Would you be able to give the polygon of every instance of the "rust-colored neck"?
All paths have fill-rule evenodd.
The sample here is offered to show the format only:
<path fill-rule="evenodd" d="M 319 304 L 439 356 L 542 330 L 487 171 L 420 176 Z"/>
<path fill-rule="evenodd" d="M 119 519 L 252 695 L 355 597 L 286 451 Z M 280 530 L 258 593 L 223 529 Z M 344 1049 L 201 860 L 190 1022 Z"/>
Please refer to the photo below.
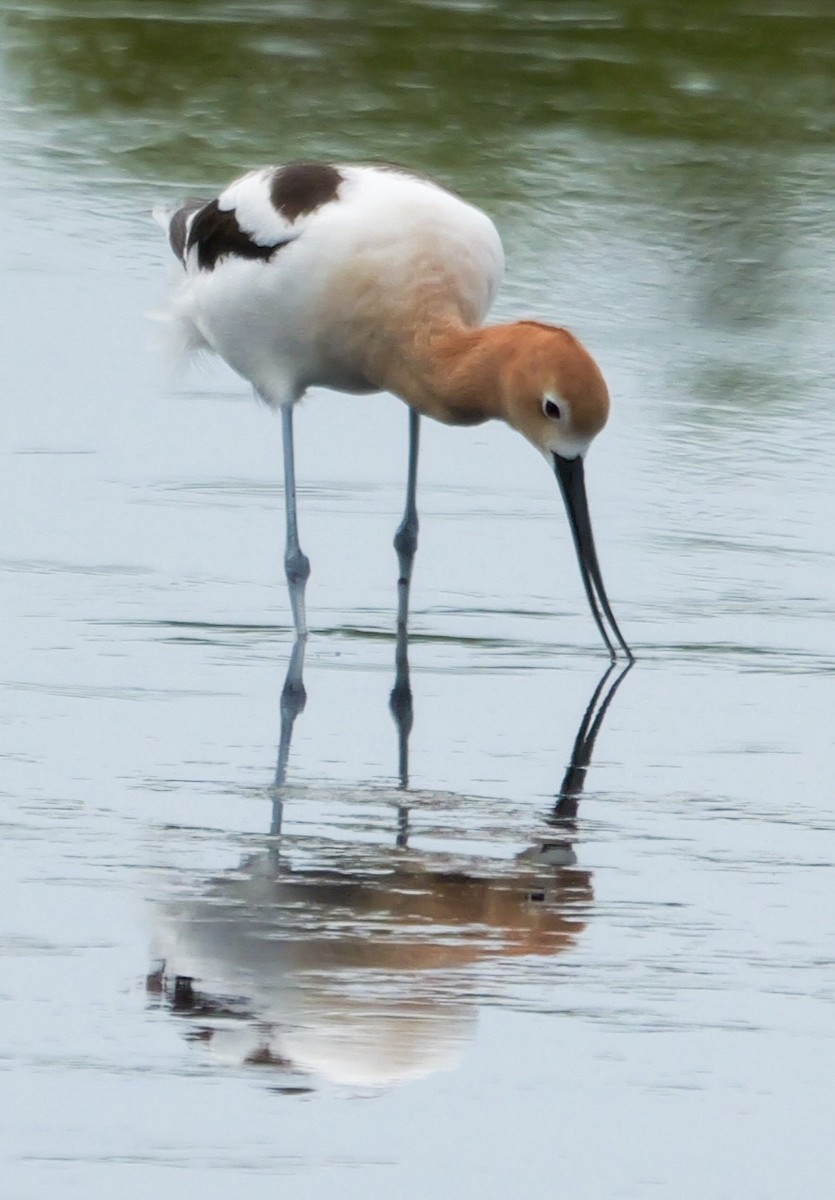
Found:
<path fill-rule="evenodd" d="M 504 377 L 509 348 L 506 333 L 508 326 L 472 328 L 449 322 L 423 329 L 405 344 L 399 340 L 377 375 L 384 387 L 398 395 L 420 413 L 451 425 L 474 425 L 493 418 L 506 418 Z"/>

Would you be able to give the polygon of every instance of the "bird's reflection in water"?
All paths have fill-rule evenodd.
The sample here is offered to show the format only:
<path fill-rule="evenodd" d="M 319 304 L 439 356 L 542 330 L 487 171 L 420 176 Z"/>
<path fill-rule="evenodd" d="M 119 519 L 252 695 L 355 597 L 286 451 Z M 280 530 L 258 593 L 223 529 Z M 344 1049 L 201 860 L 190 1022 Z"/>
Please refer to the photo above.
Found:
<path fill-rule="evenodd" d="M 158 908 L 154 949 L 159 964 L 147 981 L 158 1001 L 188 1018 L 189 1035 L 229 1062 L 268 1065 L 278 1090 L 303 1091 L 325 1081 L 354 1086 L 387 1086 L 454 1065 L 475 1028 L 477 995 L 483 1003 L 525 983 L 529 965 L 569 949 L 584 928 L 593 893 L 590 872 L 577 867 L 572 845 L 581 792 L 601 722 L 626 671 L 610 667 L 597 685 L 575 739 L 571 761 L 552 807 L 543 816 L 548 836 L 506 860 L 439 850 L 416 850 L 409 846 L 409 804 L 443 809 L 483 803 L 473 798 L 408 791 L 408 741 L 413 716 L 405 629 L 400 632 L 391 705 L 399 737 L 399 788 L 385 795 L 398 805 L 385 843 L 281 835 L 292 728 L 306 701 L 302 679 L 304 642 L 295 644 L 282 697 L 282 718 L 271 834 L 262 850 L 247 855 L 238 868 L 206 881 L 198 890 Z"/>

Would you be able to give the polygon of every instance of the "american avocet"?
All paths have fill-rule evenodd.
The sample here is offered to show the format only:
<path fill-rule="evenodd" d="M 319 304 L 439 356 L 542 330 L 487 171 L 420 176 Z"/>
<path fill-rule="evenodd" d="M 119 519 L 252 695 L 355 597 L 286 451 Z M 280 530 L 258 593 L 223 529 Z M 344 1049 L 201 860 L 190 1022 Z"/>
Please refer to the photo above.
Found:
<path fill-rule="evenodd" d="M 503 269 L 503 246 L 490 218 L 436 183 L 397 166 L 296 163 L 265 167 L 242 176 L 211 202 L 191 202 L 158 216 L 186 273 L 171 308 L 186 348 L 211 348 L 252 385 L 259 396 L 282 413 L 287 536 L 285 562 L 296 633 L 307 635 L 304 590 L 310 568 L 298 538 L 293 445 L 292 407 L 312 384 L 357 394 L 388 389 L 410 406 L 410 438 L 406 511 L 394 541 L 400 564 L 398 624 L 405 627 L 412 566 L 417 540 L 416 482 L 420 415 L 455 425 L 474 425 L 495 417 L 514 427 L 543 454 L 555 472 L 565 501 L 583 581 L 595 621 L 612 658 L 617 644 L 632 658 L 607 599 L 595 550 L 584 484 L 584 454 L 607 420 L 610 400 L 602 374 L 586 349 L 567 330 L 530 320 L 484 328 L 481 324 L 497 292 Z"/>

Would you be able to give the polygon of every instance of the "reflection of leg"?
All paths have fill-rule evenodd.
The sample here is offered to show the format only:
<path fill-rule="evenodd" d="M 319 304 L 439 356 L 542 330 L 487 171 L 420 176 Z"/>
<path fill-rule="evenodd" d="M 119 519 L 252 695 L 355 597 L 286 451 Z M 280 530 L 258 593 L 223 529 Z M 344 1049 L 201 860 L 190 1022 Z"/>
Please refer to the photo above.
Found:
<path fill-rule="evenodd" d="M 305 586 L 310 573 L 310 563 L 299 546 L 294 459 L 293 426 L 293 406 L 288 404 L 282 407 L 286 528 L 285 567 L 294 622 L 297 638 L 307 637 L 307 628 L 304 597 Z"/>
<path fill-rule="evenodd" d="M 410 683 L 410 673 L 408 655 L 408 636 L 406 623 L 398 621 L 396 640 L 396 665 L 395 682 L 390 695 L 389 705 L 398 730 L 398 772 L 400 789 L 407 790 L 409 785 L 409 763 L 408 756 L 409 738 L 413 723 L 413 701 Z M 398 825 L 397 846 L 403 848 L 408 845 L 408 808 L 401 805 L 398 809 Z"/>
<path fill-rule="evenodd" d="M 271 826 L 271 835 L 276 837 L 280 836 L 283 814 L 283 794 L 295 720 L 303 712 L 306 702 L 306 692 L 303 681 L 303 671 L 306 642 L 306 637 L 298 637 L 294 643 L 282 691 L 280 705 L 280 736 L 276 769 L 273 790 L 273 806 Z"/>
<path fill-rule="evenodd" d="M 303 672 L 306 643 L 306 638 L 300 637 L 294 643 L 282 691 L 280 706 L 281 723 L 277 765 L 274 785 L 277 790 L 284 787 L 295 719 L 304 711 L 306 701 L 306 692 L 303 681 Z"/>
<path fill-rule="evenodd" d="M 395 535 L 394 542 L 399 564 L 397 633 L 396 638 L 396 672 L 395 683 L 390 696 L 390 707 L 398 730 L 400 787 L 408 788 L 408 743 L 413 721 L 413 708 L 408 656 L 408 616 L 410 583 L 417 544 L 418 522 L 416 502 L 417 467 L 419 443 L 419 415 L 410 409 L 409 418 L 409 451 L 406 504 L 403 519 Z M 399 844 L 405 845 L 405 819 L 401 809 Z"/>
<path fill-rule="evenodd" d="M 398 807 L 398 830 L 396 840 L 396 846 L 400 849 L 404 849 L 408 848 L 409 829 L 409 808 L 403 804 Z"/>
<path fill-rule="evenodd" d="M 413 722 L 413 706 L 408 657 L 408 640 L 406 626 L 398 623 L 397 637 L 395 682 L 390 695 L 389 705 L 398 730 L 398 764 L 399 786 L 404 789 L 408 788 L 409 778 L 408 753 L 408 744 Z"/>

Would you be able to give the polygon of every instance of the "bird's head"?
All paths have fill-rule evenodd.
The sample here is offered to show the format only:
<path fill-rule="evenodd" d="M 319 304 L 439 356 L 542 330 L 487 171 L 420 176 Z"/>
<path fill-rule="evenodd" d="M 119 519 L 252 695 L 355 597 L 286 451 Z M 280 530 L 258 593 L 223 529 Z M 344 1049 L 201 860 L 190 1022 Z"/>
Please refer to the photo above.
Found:
<path fill-rule="evenodd" d="M 609 412 L 609 394 L 604 378 L 593 358 L 577 339 L 566 330 L 530 321 L 521 321 L 510 327 L 514 335 L 513 353 L 507 357 L 503 382 L 507 420 L 551 462 L 555 455 L 571 460 L 584 455 L 592 440 L 606 424 Z"/>
<path fill-rule="evenodd" d="M 502 384 L 503 414 L 506 420 L 542 453 L 556 474 L 566 507 L 585 588 L 594 618 L 612 656 L 616 640 L 629 658 L 633 657 L 615 621 L 604 587 L 596 555 L 584 483 L 584 456 L 593 438 L 605 425 L 609 412 L 609 393 L 600 369 L 583 345 L 565 329 L 524 321 L 504 328 L 512 342 L 505 357 Z M 609 620 L 610 631 L 605 629 L 600 610 Z"/>

